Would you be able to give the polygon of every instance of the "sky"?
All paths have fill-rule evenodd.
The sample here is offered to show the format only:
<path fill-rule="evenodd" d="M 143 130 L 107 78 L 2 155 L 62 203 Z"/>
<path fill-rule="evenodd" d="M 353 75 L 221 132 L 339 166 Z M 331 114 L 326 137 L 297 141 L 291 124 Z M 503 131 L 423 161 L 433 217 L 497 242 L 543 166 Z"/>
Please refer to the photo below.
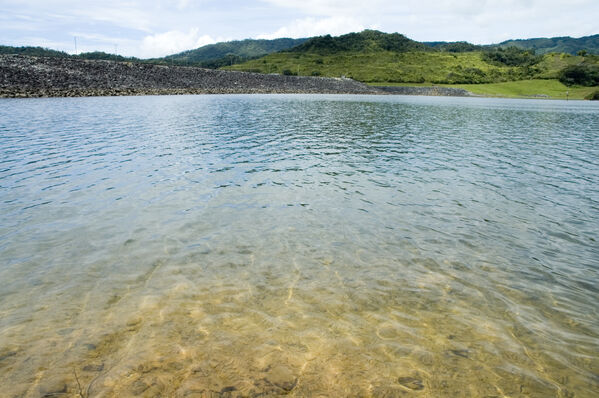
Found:
<path fill-rule="evenodd" d="M 101 0 L 0 0 L 0 44 L 18 46 L 40 46 L 73 53 L 77 52 L 100 51 L 144 58 L 163 56 L 217 42 L 250 38 L 307 37 L 326 34 L 337 35 L 369 29 L 401 33 L 416 41 L 466 41 L 476 44 L 498 43 L 507 39 L 564 36 L 580 37 L 599 33 L 599 0 L 460 0 L 263 0 Z"/>

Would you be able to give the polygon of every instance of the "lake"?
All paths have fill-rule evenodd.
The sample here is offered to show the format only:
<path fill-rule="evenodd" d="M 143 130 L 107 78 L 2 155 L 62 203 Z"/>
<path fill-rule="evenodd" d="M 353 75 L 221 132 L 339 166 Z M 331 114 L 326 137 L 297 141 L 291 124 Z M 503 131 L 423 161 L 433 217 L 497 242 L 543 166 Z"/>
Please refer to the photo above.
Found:
<path fill-rule="evenodd" d="M 216 397 L 259 396 L 596 397 L 599 391 L 599 104 L 593 102 L 384 96 L 300 95 L 212 95 L 0 100 L 0 381 L 3 396 L 155 396 Z"/>

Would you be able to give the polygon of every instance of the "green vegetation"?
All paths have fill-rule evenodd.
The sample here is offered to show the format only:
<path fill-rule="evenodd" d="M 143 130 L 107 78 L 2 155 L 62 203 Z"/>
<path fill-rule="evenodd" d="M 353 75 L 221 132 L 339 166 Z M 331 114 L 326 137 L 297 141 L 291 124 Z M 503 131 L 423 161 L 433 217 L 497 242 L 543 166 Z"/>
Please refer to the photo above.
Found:
<path fill-rule="evenodd" d="M 0 46 L 0 54 L 15 54 L 33 56 L 58 57 L 67 57 L 70 55 L 64 52 L 40 47 L 23 46 L 19 47 L 5 46 Z"/>
<path fill-rule="evenodd" d="M 330 35 L 315 37 L 308 40 L 302 44 L 291 49 L 290 52 L 299 53 L 313 53 L 323 55 L 333 54 L 346 52 L 359 53 L 374 53 L 384 51 L 396 52 L 419 51 L 426 51 L 430 48 L 421 43 L 409 39 L 403 35 L 396 33 L 389 34 L 372 30 L 365 30 L 359 33 L 351 33 L 336 37 Z"/>
<path fill-rule="evenodd" d="M 483 52 L 483 60 L 486 62 L 497 65 L 516 66 L 523 66 L 525 67 L 534 65 L 538 63 L 542 60 L 542 57 L 535 55 L 534 51 L 527 51 L 519 49 L 515 47 L 511 47 L 507 48 L 498 48 Z"/>
<path fill-rule="evenodd" d="M 585 97 L 585 99 L 592 100 L 599 100 L 599 90 L 597 90 L 593 92 L 592 93 Z"/>
<path fill-rule="evenodd" d="M 481 51 L 486 49 L 486 46 L 475 45 L 464 41 L 459 42 L 424 42 L 424 44 L 435 49 L 440 51 L 455 52 L 462 52 Z"/>
<path fill-rule="evenodd" d="M 595 35 L 578 38 L 567 37 L 539 38 L 519 40 L 511 40 L 500 43 L 498 46 L 503 47 L 518 47 L 518 48 L 534 50 L 537 54 L 556 53 L 565 53 L 573 55 L 577 54 L 580 50 L 586 50 L 586 53 L 599 54 L 599 34 Z"/>
<path fill-rule="evenodd" d="M 501 67 L 484 62 L 481 57 L 481 53 L 464 53 L 456 54 L 427 51 L 398 53 L 389 51 L 365 52 L 340 52 L 327 55 L 316 53 L 282 52 L 269 55 L 263 58 L 228 67 L 226 69 L 243 71 L 258 70 L 262 73 L 281 73 L 285 70 L 298 71 L 300 75 L 312 75 L 316 73 L 322 76 L 335 77 L 345 76 L 363 82 L 421 82 L 446 83 L 476 83 L 506 80 L 513 80 L 526 77 L 517 68 Z"/>
<path fill-rule="evenodd" d="M 468 43 L 431 43 L 427 46 L 413 41 L 400 34 L 389 34 L 373 31 L 366 31 L 337 37 L 325 36 L 311 39 L 292 49 L 224 68 L 232 70 L 312 76 L 345 77 L 368 83 L 375 83 L 379 85 L 402 84 L 474 85 L 471 91 L 484 95 L 523 97 L 583 98 L 591 93 L 588 89 L 564 86 L 591 86 L 599 84 L 599 57 L 583 52 L 577 55 L 551 53 L 537 56 L 534 51 L 514 47 L 504 48 L 475 46 Z"/>
<path fill-rule="evenodd" d="M 155 59 L 155 61 L 162 61 L 213 68 L 239 63 L 275 52 L 286 50 L 299 45 L 308 39 L 299 39 L 281 38 L 272 40 L 259 40 L 249 39 L 238 41 L 223 42 L 204 46 L 196 49 L 186 51 L 159 59 Z"/>
<path fill-rule="evenodd" d="M 22 47 L 0 46 L 0 54 L 18 54 L 36 56 L 73 57 L 84 59 L 105 60 L 124 62 L 135 62 L 167 65 L 192 66 L 211 68 L 217 68 L 228 65 L 236 64 L 260 57 L 278 51 L 289 49 L 306 41 L 308 39 L 296 39 L 282 38 L 271 40 L 256 40 L 250 39 L 212 44 L 195 49 L 161 58 L 145 59 L 140 59 L 133 57 L 125 57 L 98 51 L 76 55 L 71 55 L 64 52 L 37 47 Z"/>
<path fill-rule="evenodd" d="M 584 99 L 590 95 L 596 89 L 587 87 L 569 87 L 556 80 L 540 80 L 529 80 L 487 84 L 474 85 L 470 84 L 462 85 L 453 85 L 452 87 L 462 88 L 475 94 L 487 96 L 510 97 L 516 98 L 519 97 L 544 98 L 559 99 Z"/>
<path fill-rule="evenodd" d="M 561 70 L 566 67 L 584 62 L 599 64 L 596 59 L 590 60 L 577 56 L 553 54 L 537 57 L 525 51 L 520 65 L 507 65 L 499 61 L 489 60 L 490 56 L 482 51 L 457 53 L 435 51 L 401 52 L 382 51 L 372 52 L 338 52 L 331 54 L 308 52 L 302 53 L 296 51 L 275 53 L 262 58 L 227 67 L 225 69 L 247 71 L 258 71 L 262 73 L 282 73 L 287 70 L 304 75 L 316 75 L 334 77 L 346 76 L 362 82 L 415 83 L 426 82 L 440 84 L 490 83 L 538 78 L 547 79 L 557 79 Z M 505 61 L 512 63 L 521 62 L 517 61 Z"/>
<path fill-rule="evenodd" d="M 140 62 L 144 62 L 144 61 L 134 57 L 124 57 L 122 56 L 98 51 L 94 52 L 83 53 L 76 55 L 72 55 L 65 52 L 39 47 L 21 46 L 23 47 L 0 46 L 0 54 L 11 54 L 32 56 L 47 57 L 75 58 L 95 60 L 106 60 L 126 62 L 131 61 Z"/>
<path fill-rule="evenodd" d="M 595 64 L 582 63 L 575 65 L 570 65 L 559 72 L 559 81 L 569 86 L 575 85 L 588 86 L 595 86 L 599 85 L 599 65 Z"/>
<path fill-rule="evenodd" d="M 132 57 L 126 57 L 114 54 L 105 53 L 105 52 L 96 51 L 96 52 L 81 53 L 77 55 L 71 55 L 71 57 L 92 60 L 105 60 L 123 62 L 144 62 L 138 58 Z"/>

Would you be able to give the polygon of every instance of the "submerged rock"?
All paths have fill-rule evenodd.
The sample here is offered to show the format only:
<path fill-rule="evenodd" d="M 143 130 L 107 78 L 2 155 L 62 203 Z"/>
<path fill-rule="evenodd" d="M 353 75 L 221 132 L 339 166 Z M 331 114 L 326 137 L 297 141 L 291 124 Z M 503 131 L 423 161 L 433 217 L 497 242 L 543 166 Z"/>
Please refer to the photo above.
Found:
<path fill-rule="evenodd" d="M 409 389 L 417 391 L 422 390 L 424 389 L 424 385 L 421 379 L 420 379 L 416 377 L 399 377 L 398 380 L 399 384 Z"/>
<path fill-rule="evenodd" d="M 41 381 L 38 389 L 41 396 L 45 398 L 54 397 L 58 397 L 65 396 L 68 391 L 68 387 L 66 381 L 61 379 L 57 379 L 50 378 Z"/>
<path fill-rule="evenodd" d="M 99 372 L 103 370 L 104 368 L 104 364 L 102 363 L 100 364 L 89 364 L 85 366 L 84 366 L 82 370 L 88 372 Z"/>
<path fill-rule="evenodd" d="M 135 395 L 139 395 L 146 391 L 150 387 L 148 384 L 141 380 L 136 380 L 130 387 L 130 392 Z"/>
<path fill-rule="evenodd" d="M 293 372 L 287 367 L 282 365 L 277 365 L 272 368 L 269 372 L 266 378 L 268 382 L 280 388 L 285 391 L 290 391 L 294 388 L 297 383 L 297 378 Z"/>
<path fill-rule="evenodd" d="M 17 355 L 17 351 L 15 350 L 4 350 L 0 351 L 0 361 L 2 361 L 9 358 Z"/>
<path fill-rule="evenodd" d="M 456 356 L 458 356 L 464 358 L 469 358 L 469 351 L 464 349 L 456 349 L 454 350 L 449 350 L 450 353 Z"/>

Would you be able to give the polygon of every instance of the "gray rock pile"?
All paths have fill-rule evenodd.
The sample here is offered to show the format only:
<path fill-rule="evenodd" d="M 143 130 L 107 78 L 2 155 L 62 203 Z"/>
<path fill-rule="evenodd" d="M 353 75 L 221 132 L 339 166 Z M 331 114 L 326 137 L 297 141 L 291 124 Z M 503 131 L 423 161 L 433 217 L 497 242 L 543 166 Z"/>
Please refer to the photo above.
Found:
<path fill-rule="evenodd" d="M 38 57 L 15 55 L 0 55 L 0 97 L 56 97 L 166 94 L 244 93 L 324 93 L 347 94 L 382 94 L 382 90 L 348 79 L 273 75 L 205 69 L 193 67 L 167 66 L 149 64 L 63 58 Z"/>

